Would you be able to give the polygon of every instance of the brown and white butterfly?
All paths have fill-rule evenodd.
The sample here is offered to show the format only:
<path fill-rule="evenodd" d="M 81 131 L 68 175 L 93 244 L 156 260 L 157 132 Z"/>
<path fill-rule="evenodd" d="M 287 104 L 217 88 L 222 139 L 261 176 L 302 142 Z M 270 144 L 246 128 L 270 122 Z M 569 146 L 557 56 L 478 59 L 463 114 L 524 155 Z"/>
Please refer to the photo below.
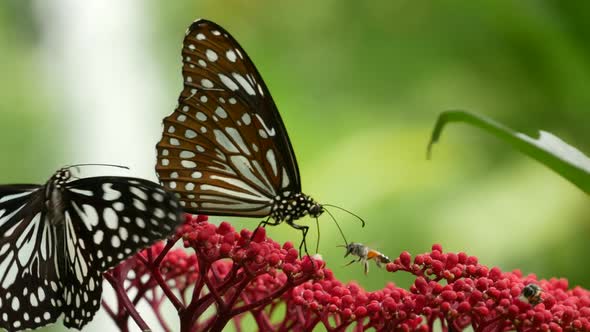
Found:
<path fill-rule="evenodd" d="M 176 110 L 164 120 L 164 134 L 157 146 L 157 173 L 162 184 L 168 189 L 178 194 L 181 204 L 185 211 L 197 214 L 267 218 L 265 224 L 275 225 L 284 222 L 303 232 L 303 247 L 309 226 L 295 224 L 296 220 L 306 215 L 316 218 L 323 213 L 324 207 L 302 192 L 298 166 L 292 146 L 276 106 L 260 74 L 244 50 L 226 30 L 211 21 L 201 19 L 194 22 L 189 28 L 184 39 L 182 52 L 184 87 L 180 95 Z"/>

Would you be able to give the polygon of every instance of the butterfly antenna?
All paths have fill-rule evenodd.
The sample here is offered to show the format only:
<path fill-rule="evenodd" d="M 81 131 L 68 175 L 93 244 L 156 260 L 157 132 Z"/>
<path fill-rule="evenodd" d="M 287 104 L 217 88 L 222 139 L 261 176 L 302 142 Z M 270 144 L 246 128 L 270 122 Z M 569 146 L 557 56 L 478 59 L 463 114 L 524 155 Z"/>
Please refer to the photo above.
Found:
<path fill-rule="evenodd" d="M 320 234 L 319 219 L 318 218 L 314 218 L 316 219 L 317 233 L 318 234 L 317 238 L 316 249 L 316 253 L 318 253 L 319 249 L 320 238 Z"/>
<path fill-rule="evenodd" d="M 68 167 L 72 167 L 89 166 L 100 166 L 113 167 L 125 169 L 129 170 L 130 168 L 126 166 L 119 165 L 113 164 L 93 163 L 85 163 L 83 164 L 77 164 L 68 166 Z"/>
<path fill-rule="evenodd" d="M 361 217 L 354 213 L 348 210 L 338 206 L 329 204 L 324 204 L 321 206 L 327 206 L 336 208 L 348 213 L 353 216 L 357 218 L 357 219 L 361 221 L 362 225 L 362 227 L 365 227 L 365 221 Z"/>
<path fill-rule="evenodd" d="M 330 212 L 326 209 L 324 209 L 332 219 L 335 223 L 340 232 L 342 237 L 345 242 L 345 243 L 347 247 L 348 243 L 341 228 L 331 212 Z"/>

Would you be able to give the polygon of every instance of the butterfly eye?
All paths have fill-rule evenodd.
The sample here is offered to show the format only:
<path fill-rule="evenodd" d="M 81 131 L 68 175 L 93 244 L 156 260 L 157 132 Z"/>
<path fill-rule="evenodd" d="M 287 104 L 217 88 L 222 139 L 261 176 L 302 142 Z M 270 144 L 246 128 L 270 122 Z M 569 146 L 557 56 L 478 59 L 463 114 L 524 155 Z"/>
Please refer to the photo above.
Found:
<path fill-rule="evenodd" d="M 315 218 L 319 217 L 324 211 L 322 206 L 319 204 L 315 204 L 311 206 L 309 210 L 311 216 Z"/>

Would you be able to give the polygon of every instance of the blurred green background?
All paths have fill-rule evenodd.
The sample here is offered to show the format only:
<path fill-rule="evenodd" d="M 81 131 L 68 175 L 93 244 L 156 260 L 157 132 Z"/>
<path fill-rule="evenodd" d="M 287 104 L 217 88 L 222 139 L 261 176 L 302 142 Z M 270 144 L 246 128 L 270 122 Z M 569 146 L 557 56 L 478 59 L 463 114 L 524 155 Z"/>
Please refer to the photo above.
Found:
<path fill-rule="evenodd" d="M 447 1 L 438 3 L 402 1 L 301 1 L 288 3 L 275 1 L 211 1 L 137 2 L 146 34 L 138 37 L 149 42 L 146 54 L 163 88 L 158 92 L 166 104 L 153 115 L 162 118 L 173 111 L 181 86 L 180 43 L 189 24 L 197 17 L 208 18 L 225 27 L 245 48 L 263 76 L 279 108 L 297 154 L 305 192 L 321 202 L 339 205 L 364 217 L 368 224 L 363 230 L 352 217 L 333 209 L 349 241 L 367 243 L 393 258 L 405 249 L 413 254 L 429 251 L 432 243 L 440 243 L 446 251 L 463 251 L 480 258 L 480 263 L 508 270 L 519 269 L 543 278 L 566 277 L 572 285 L 590 286 L 590 269 L 586 259 L 590 248 L 590 207 L 587 196 L 564 179 L 484 133 L 465 126 L 450 126 L 434 150 L 433 160 L 425 160 L 426 145 L 437 114 L 446 109 L 462 109 L 487 115 L 517 130 L 531 134 L 544 129 L 590 154 L 589 106 L 590 66 L 590 2 L 523 1 Z M 0 9 L 0 147 L 2 154 L 0 182 L 43 182 L 58 166 L 76 158 L 66 133 L 77 124 L 68 120 L 63 100 L 70 96 L 50 78 L 38 79 L 50 59 L 42 59 L 43 15 L 33 2 L 9 0 Z M 320 253 L 341 280 L 356 280 L 367 289 L 379 289 L 389 280 L 407 288 L 410 280 L 402 274 L 390 274 L 371 265 L 371 273 L 364 277 L 360 264 L 344 267 L 342 239 L 327 214 L 320 219 L 321 233 Z M 285 225 L 269 229 L 269 234 L 277 241 L 298 241 L 300 234 Z M 258 220 L 231 220 L 237 228 L 254 228 Z M 310 242 L 315 248 L 315 221 L 303 220 L 312 227 Z M 152 146 L 159 140 L 159 135 L 142 137 Z M 105 17 L 99 15 L 88 24 L 106 24 Z M 123 139 L 125 133 L 107 132 Z M 59 24 L 46 18 L 43 24 Z M 109 11 L 119 10 L 115 1 Z M 109 51 L 117 58 L 117 47 Z"/>

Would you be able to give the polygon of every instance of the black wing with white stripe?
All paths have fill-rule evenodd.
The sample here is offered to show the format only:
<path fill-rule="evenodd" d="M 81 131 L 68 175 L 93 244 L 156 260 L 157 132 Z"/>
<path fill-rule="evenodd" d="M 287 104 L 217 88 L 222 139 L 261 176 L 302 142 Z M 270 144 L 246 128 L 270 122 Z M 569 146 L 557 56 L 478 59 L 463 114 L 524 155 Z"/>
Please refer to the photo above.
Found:
<path fill-rule="evenodd" d="M 174 196 L 164 191 L 159 185 L 145 180 L 121 177 L 92 177 L 69 182 L 69 170 L 59 170 L 44 186 L 0 186 L 0 229 L 2 236 L 0 244 L 0 327 L 11 330 L 39 327 L 53 322 L 64 312 L 64 326 L 80 329 L 91 320 L 99 308 L 102 289 L 102 273 L 143 248 L 170 235 L 181 220 L 178 202 Z"/>

